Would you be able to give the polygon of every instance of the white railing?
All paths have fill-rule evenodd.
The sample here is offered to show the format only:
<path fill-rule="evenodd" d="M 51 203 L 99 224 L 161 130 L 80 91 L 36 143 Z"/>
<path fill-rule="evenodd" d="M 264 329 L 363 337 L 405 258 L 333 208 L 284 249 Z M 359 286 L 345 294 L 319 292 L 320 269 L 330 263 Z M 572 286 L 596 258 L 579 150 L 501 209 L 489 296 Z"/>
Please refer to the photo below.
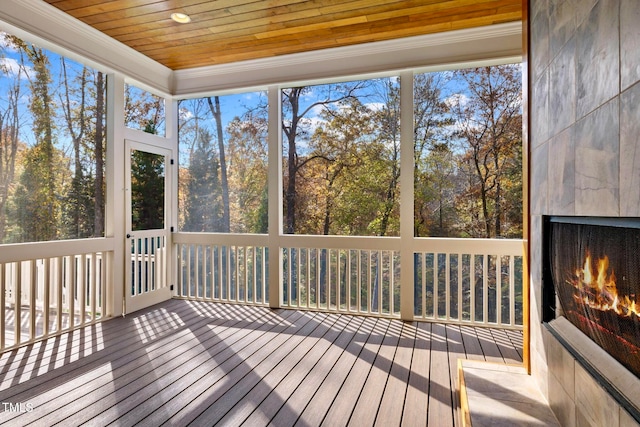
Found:
<path fill-rule="evenodd" d="M 108 239 L 88 239 L 84 240 L 34 243 L 4 245 L 0 258 L 0 351 L 63 331 L 70 330 L 97 321 L 105 316 L 106 297 L 108 278 L 110 268 L 108 255 L 112 250 L 112 242 Z"/>
<path fill-rule="evenodd" d="M 178 233 L 173 235 L 177 258 L 177 288 L 174 292 L 178 297 L 223 302 L 237 302 L 256 305 L 268 305 L 268 251 L 265 240 L 266 236 L 256 235 L 205 234 L 189 233 Z"/>
<path fill-rule="evenodd" d="M 523 248 L 521 240 L 493 239 L 461 239 L 426 238 L 415 239 L 414 264 L 414 314 L 416 319 L 443 321 L 449 323 L 468 323 L 476 325 L 497 326 L 508 328 L 521 328 L 523 324 Z"/>
<path fill-rule="evenodd" d="M 298 236 L 283 236 L 282 240 L 289 244 L 283 249 L 283 306 L 288 307 L 357 314 L 366 314 L 387 317 L 400 317 L 400 242 L 398 238 L 355 237 L 333 236 Z"/>
<path fill-rule="evenodd" d="M 402 248 L 400 238 L 284 235 L 278 237 L 277 253 L 270 255 L 282 257 L 277 277 L 282 307 L 392 317 L 400 317 L 401 276 L 408 275 L 413 285 L 414 320 L 420 320 L 516 328 L 522 328 L 523 260 L 522 240 L 419 238 L 412 239 L 410 247 Z M 178 262 L 178 283 L 176 295 L 184 298 L 265 305 L 269 304 L 269 235 L 174 233 Z M 401 273 L 401 256 L 404 252 L 413 258 L 411 271 Z"/>

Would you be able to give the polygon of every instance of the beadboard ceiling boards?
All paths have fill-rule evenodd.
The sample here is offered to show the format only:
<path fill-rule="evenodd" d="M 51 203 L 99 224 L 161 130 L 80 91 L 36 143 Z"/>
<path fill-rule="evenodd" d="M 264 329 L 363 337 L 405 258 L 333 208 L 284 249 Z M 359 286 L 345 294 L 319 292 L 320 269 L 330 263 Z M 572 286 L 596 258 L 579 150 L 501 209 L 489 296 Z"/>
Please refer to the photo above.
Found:
<path fill-rule="evenodd" d="M 480 27 L 522 20 L 522 0 L 408 0 L 402 1 L 356 0 L 65 0 L 43 0 L 51 5 L 174 71 L 278 56 L 442 32 Z M 192 22 L 180 25 L 169 18 L 173 12 L 187 13 Z"/>

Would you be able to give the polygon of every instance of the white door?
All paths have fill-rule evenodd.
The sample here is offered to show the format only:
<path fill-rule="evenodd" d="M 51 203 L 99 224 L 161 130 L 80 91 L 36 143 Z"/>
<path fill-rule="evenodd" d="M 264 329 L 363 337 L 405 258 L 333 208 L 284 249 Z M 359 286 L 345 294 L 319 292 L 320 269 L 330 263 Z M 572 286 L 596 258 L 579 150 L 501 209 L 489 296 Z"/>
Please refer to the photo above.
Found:
<path fill-rule="evenodd" d="M 170 150 L 133 141 L 126 140 L 125 181 L 127 197 L 126 210 L 125 280 L 125 313 L 130 313 L 171 298 L 171 292 L 168 283 L 168 267 L 170 260 L 169 234 L 170 214 L 169 196 Z"/>

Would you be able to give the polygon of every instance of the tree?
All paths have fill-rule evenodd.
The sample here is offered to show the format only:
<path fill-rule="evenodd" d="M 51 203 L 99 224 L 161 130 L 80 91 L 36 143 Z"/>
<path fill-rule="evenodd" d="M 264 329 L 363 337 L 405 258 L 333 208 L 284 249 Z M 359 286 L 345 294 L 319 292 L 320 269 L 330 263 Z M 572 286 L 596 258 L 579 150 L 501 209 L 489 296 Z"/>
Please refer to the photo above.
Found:
<path fill-rule="evenodd" d="M 159 229 L 164 228 L 165 186 L 164 188 L 165 165 L 164 156 L 137 150 L 133 150 L 131 154 L 131 199 L 132 221 L 132 230 Z"/>
<path fill-rule="evenodd" d="M 125 124 L 130 127 L 139 129 L 145 131 L 149 123 L 153 123 L 154 133 L 158 133 L 158 131 L 162 131 L 164 124 L 164 99 L 160 97 L 127 84 L 125 87 Z"/>
<path fill-rule="evenodd" d="M 233 190 L 230 203 L 233 208 L 231 222 L 233 232 L 268 233 L 268 191 L 267 183 L 268 179 L 267 164 L 267 120 L 261 108 L 248 110 L 240 117 L 236 117 L 227 124 L 226 130 L 228 135 L 227 144 L 228 155 L 230 166 L 229 185 Z"/>
<path fill-rule="evenodd" d="M 466 98 L 459 97 L 453 108 L 459 129 L 457 133 L 464 153 L 462 169 L 468 174 L 469 187 L 463 196 L 462 205 L 471 212 L 471 217 L 466 231 L 473 235 L 481 235 L 485 237 L 503 237 L 506 218 L 505 196 L 504 191 L 509 177 L 521 181 L 521 174 L 513 171 L 521 170 L 521 146 L 522 124 L 521 101 L 521 75 L 520 66 L 512 64 L 456 71 L 456 73 L 466 85 Z M 468 200 L 477 200 L 479 207 L 469 204 Z M 515 227 L 521 229 L 521 218 L 520 225 Z M 478 222 L 472 220 L 474 216 Z"/>
<path fill-rule="evenodd" d="M 20 116 L 19 111 L 19 100 L 21 96 L 21 87 L 20 82 L 24 72 L 24 58 L 21 54 L 19 63 L 16 70 L 10 70 L 7 66 L 3 65 L 1 69 L 2 73 L 13 79 L 5 98 L 8 103 L 0 108 L 0 242 L 7 242 L 7 211 L 9 198 L 13 194 L 14 180 L 16 172 L 16 162 L 18 158 L 18 153 L 20 148 L 23 144 L 19 143 Z"/>
<path fill-rule="evenodd" d="M 220 190 L 218 178 L 219 166 L 212 145 L 212 136 L 205 128 L 199 131 L 196 145 L 192 151 L 189 160 L 186 205 L 185 230 L 196 232 L 210 232 L 219 231 L 220 206 L 218 202 Z"/>
<path fill-rule="evenodd" d="M 208 105 L 216 123 L 216 132 L 218 144 L 219 166 L 220 179 L 223 213 L 222 215 L 221 232 L 230 232 L 230 207 L 229 196 L 228 175 L 227 164 L 225 154 L 225 147 L 223 135 L 223 127 L 222 122 L 219 96 L 214 96 L 215 106 L 210 97 L 207 98 Z"/>
<path fill-rule="evenodd" d="M 73 153 L 73 176 L 69 190 L 64 198 L 65 202 L 62 208 L 67 211 L 67 215 L 62 215 L 66 230 L 65 237 L 72 238 L 88 237 L 93 235 L 94 217 L 93 193 L 94 188 L 91 177 L 85 176 L 83 161 L 83 142 L 89 129 L 87 106 L 89 71 L 87 67 L 83 67 L 80 75 L 76 76 L 77 87 L 71 88 L 72 80 L 67 71 L 67 60 L 60 58 L 61 67 L 63 91 L 60 95 L 60 103 L 65 121 L 67 133 L 71 137 Z M 78 93 L 71 95 L 72 91 Z"/>
<path fill-rule="evenodd" d="M 456 189 L 456 156 L 450 145 L 450 128 L 453 123 L 449 106 L 444 97 L 443 90 L 450 80 L 448 72 L 415 74 L 414 78 L 414 236 L 433 236 L 452 237 L 453 231 L 448 225 L 457 221 L 452 215 L 455 211 L 453 204 L 453 193 Z"/>
<path fill-rule="evenodd" d="M 310 221 L 306 228 L 308 232 L 327 235 L 332 234 L 350 234 L 351 230 L 345 229 L 346 224 L 342 221 L 341 206 L 347 205 L 357 211 L 359 207 L 349 202 L 349 193 L 345 191 L 346 182 L 342 179 L 345 174 L 351 175 L 353 169 L 363 165 L 363 160 L 360 154 L 361 147 L 367 143 L 366 138 L 371 135 L 373 128 L 369 109 L 355 97 L 340 102 L 340 108 L 335 110 L 326 109 L 321 112 L 320 117 L 325 123 L 316 129 L 309 142 L 310 156 L 317 159 L 314 166 L 308 165 L 313 171 L 305 176 L 306 180 L 314 179 L 314 184 L 304 186 L 305 193 L 311 193 L 311 206 L 305 205 L 303 211 L 308 212 L 316 208 L 316 218 Z M 334 225 L 332 217 L 336 220 Z"/>
<path fill-rule="evenodd" d="M 94 236 L 99 237 L 104 235 L 105 217 L 105 211 L 104 195 L 105 189 L 104 174 L 105 132 L 104 128 L 105 112 L 105 92 L 106 88 L 104 78 L 104 74 L 96 70 L 95 87 L 96 96 L 95 113 L 95 130 L 93 136 L 93 145 L 95 164 L 94 195 Z"/>
<path fill-rule="evenodd" d="M 330 85 L 315 87 L 307 86 L 291 88 L 282 90 L 283 102 L 283 121 L 282 126 L 285 137 L 286 157 L 286 175 L 284 195 L 285 203 L 285 218 L 284 231 L 288 234 L 296 234 L 296 217 L 299 213 L 297 208 L 298 198 L 297 178 L 306 164 L 318 158 L 318 156 L 300 156 L 299 149 L 299 143 L 304 139 L 309 139 L 309 129 L 306 120 L 310 112 L 330 108 L 340 102 L 354 97 L 357 91 L 364 86 L 363 81 L 339 85 Z M 312 90 L 320 90 L 319 96 L 307 105 L 304 104 L 304 97 L 311 94 Z"/>
<path fill-rule="evenodd" d="M 378 126 L 376 138 L 380 148 L 380 159 L 384 159 L 385 168 L 388 172 L 384 175 L 387 181 L 385 186 L 376 227 L 376 235 L 383 236 L 388 235 L 393 212 L 397 213 L 392 217 L 395 218 L 394 234 L 399 233 L 399 190 L 400 168 L 400 109 L 399 86 L 394 84 L 390 79 L 379 80 L 377 87 L 378 97 L 383 100 L 383 106 L 372 115 Z"/>
<path fill-rule="evenodd" d="M 31 241 L 54 240 L 58 237 L 58 222 L 60 215 L 60 205 L 58 194 L 62 177 L 57 174 L 61 155 L 55 147 L 55 116 L 50 87 L 51 78 L 49 70 L 49 59 L 42 49 L 26 43 L 16 37 L 8 36 L 11 43 L 23 52 L 29 59 L 33 65 L 34 75 L 29 76 L 31 95 L 29 108 L 32 114 L 33 124 L 33 132 L 37 143 L 26 152 L 24 162 L 24 169 L 20 178 L 20 187 L 17 191 L 17 204 L 21 214 L 18 219 L 23 241 Z"/>

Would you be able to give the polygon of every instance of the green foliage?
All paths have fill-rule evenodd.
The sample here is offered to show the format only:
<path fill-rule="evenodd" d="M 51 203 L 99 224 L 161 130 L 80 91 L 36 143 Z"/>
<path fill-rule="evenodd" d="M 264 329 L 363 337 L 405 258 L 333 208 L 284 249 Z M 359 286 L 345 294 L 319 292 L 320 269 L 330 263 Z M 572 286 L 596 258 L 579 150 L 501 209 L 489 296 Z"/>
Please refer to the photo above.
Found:
<path fill-rule="evenodd" d="M 104 219 L 104 84 L 99 85 L 100 73 L 61 57 L 11 35 L 4 34 L 3 56 L 12 58 L 14 67 L 2 67 L 3 89 L 8 91 L 0 95 L 0 133 L 2 137 L 0 143 L 0 238 L 3 243 L 52 240 L 95 236 L 103 234 L 104 225 L 96 221 Z M 30 101 L 24 103 L 27 94 Z"/>
<path fill-rule="evenodd" d="M 200 130 L 195 148 L 190 157 L 188 170 L 189 178 L 186 187 L 187 194 L 186 205 L 186 216 L 184 229 L 189 231 L 208 232 L 219 231 L 219 224 L 221 216 L 220 191 L 218 176 L 218 162 L 212 144 L 212 135 L 205 130 Z"/>
<path fill-rule="evenodd" d="M 131 190 L 132 230 L 160 229 L 164 228 L 165 190 L 165 161 L 164 156 L 137 150 L 133 150 L 131 154 Z"/>
<path fill-rule="evenodd" d="M 58 197 L 63 187 L 62 182 L 68 177 L 64 167 L 64 158 L 61 152 L 52 148 L 51 144 L 44 142 L 36 145 L 26 151 L 23 161 L 23 169 L 14 198 L 15 209 L 14 216 L 18 229 L 17 240 L 22 242 L 55 240 L 61 237 L 61 227 L 59 226 L 61 217 L 61 205 Z"/>
<path fill-rule="evenodd" d="M 229 100 L 219 96 L 214 102 L 208 98 L 180 101 L 180 129 L 181 163 L 179 181 L 180 229 L 184 231 L 195 231 L 266 233 L 268 229 L 267 155 L 266 140 L 267 127 L 266 106 L 259 103 L 252 108 L 245 108 L 242 114 L 223 124 L 220 118 L 228 112 Z M 224 152 L 227 195 L 224 195 L 221 148 Z M 220 135 L 220 126 L 224 126 L 224 133 Z"/>

